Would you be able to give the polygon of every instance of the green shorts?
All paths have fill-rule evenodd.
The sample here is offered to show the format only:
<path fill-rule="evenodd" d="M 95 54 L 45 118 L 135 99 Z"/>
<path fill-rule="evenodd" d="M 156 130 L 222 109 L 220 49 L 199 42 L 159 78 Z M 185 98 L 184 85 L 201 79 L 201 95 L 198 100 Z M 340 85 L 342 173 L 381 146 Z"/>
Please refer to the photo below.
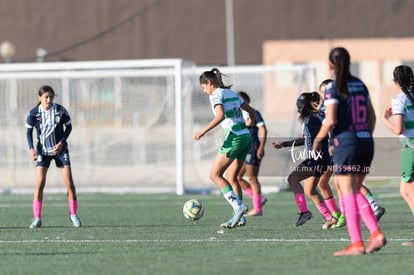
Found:
<path fill-rule="evenodd" d="M 400 158 L 400 162 L 401 178 L 402 182 L 406 182 L 404 183 L 410 182 L 414 180 L 414 150 L 410 148 L 406 147 L 403 147 L 401 151 Z"/>
<path fill-rule="evenodd" d="M 230 133 L 224 141 L 219 151 L 219 153 L 226 154 L 228 158 L 233 159 L 245 160 L 247 155 L 249 152 L 252 145 L 252 141 L 251 136 L 250 134 L 246 134 L 240 135 L 238 136 L 232 133 Z"/>

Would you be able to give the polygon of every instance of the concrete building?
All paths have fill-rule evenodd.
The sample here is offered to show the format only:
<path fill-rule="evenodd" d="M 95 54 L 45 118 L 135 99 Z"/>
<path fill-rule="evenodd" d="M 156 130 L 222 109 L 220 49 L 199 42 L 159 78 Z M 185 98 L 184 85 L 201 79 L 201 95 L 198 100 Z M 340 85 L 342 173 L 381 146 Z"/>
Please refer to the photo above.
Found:
<path fill-rule="evenodd" d="M 15 55 L 11 58 L 11 62 L 26 62 L 38 59 L 48 61 L 65 61 L 156 58 L 181 58 L 191 60 L 197 64 L 207 65 L 212 64 L 225 65 L 227 61 L 226 46 L 226 2 L 233 2 L 234 20 L 235 64 L 262 64 L 263 56 L 262 46 L 264 41 L 365 38 L 387 38 L 414 37 L 414 30 L 411 25 L 414 1 L 408 0 L 389 0 L 385 1 L 373 0 L 280 0 L 156 0 L 42 0 L 38 1 L 24 0 L 0 0 L 0 43 L 7 40 L 15 45 Z"/>
<path fill-rule="evenodd" d="M 394 67 L 401 64 L 414 65 L 414 38 L 401 38 L 397 39 L 385 38 L 381 39 L 348 39 L 314 40 L 278 41 L 268 41 L 264 43 L 263 50 L 263 63 L 267 65 L 290 64 L 314 64 L 317 68 L 317 79 L 320 81 L 331 77 L 327 63 L 329 51 L 332 47 L 341 46 L 347 48 L 351 55 L 351 69 L 354 75 L 358 76 L 363 80 L 370 90 L 372 100 L 378 116 L 385 107 L 390 104 L 392 96 L 396 94 L 396 90 L 392 80 Z M 271 101 L 267 101 L 266 110 L 268 110 L 268 115 L 277 117 L 286 112 L 285 108 L 292 107 L 283 105 L 276 108 L 276 102 L 284 101 L 295 102 L 296 93 L 272 93 L 273 88 L 269 87 L 266 91 L 275 99 Z M 385 128 L 384 135 L 388 132 Z"/>

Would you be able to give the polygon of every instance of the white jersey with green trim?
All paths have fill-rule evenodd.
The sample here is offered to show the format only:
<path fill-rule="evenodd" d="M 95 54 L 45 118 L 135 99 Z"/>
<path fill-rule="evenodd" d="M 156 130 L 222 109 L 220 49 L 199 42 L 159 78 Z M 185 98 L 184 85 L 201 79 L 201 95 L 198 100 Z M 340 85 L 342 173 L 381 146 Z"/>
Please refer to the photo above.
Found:
<path fill-rule="evenodd" d="M 215 106 L 219 104 L 223 106 L 225 118 L 221 123 L 221 127 L 222 126 L 227 136 L 231 132 L 235 134 L 235 135 L 250 134 L 246 126 L 243 118 L 242 111 L 240 107 L 244 102 L 233 90 L 229 89 L 217 88 L 209 97 L 210 102 L 214 115 L 215 113 Z"/>
<path fill-rule="evenodd" d="M 410 102 L 406 95 L 402 92 L 392 98 L 392 111 L 393 115 L 403 115 L 404 130 L 400 136 L 402 138 L 414 138 L 414 107 Z"/>

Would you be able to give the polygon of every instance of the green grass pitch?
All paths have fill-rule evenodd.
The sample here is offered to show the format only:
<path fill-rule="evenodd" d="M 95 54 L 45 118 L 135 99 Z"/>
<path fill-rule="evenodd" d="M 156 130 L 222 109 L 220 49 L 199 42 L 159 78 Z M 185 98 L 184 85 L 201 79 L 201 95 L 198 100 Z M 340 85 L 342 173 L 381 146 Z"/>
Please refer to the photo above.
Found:
<path fill-rule="evenodd" d="M 230 218 L 232 209 L 220 195 L 199 195 L 195 194 L 179 196 L 171 194 L 79 194 L 79 214 L 83 223 L 83 228 L 74 228 L 69 221 L 65 195 L 45 194 L 42 228 L 33 230 L 28 228 L 32 218 L 31 207 L 32 195 L 0 195 L 0 274 L 196 274 L 304 274 L 309 275 L 338 274 L 412 274 L 414 247 L 403 247 L 401 243 L 414 237 L 414 217 L 399 195 L 397 182 L 395 188 L 372 188 L 386 212 L 379 224 L 388 239 L 388 244 L 379 252 L 369 255 L 349 257 L 333 257 L 332 253 L 350 244 L 346 228 L 323 231 L 321 227 L 323 220 L 312 204 L 308 204 L 315 217 L 300 227 L 293 226 L 298 216 L 291 191 L 267 194 L 268 202 L 264 207 L 264 216 L 248 218 L 247 226 L 218 233 L 220 224 Z M 204 217 L 198 222 L 187 221 L 182 214 L 182 206 L 189 198 L 196 198 L 203 202 L 205 209 Z M 368 238 L 368 232 L 363 225 L 364 240 Z M 251 207 L 251 201 L 246 197 L 245 202 Z"/>

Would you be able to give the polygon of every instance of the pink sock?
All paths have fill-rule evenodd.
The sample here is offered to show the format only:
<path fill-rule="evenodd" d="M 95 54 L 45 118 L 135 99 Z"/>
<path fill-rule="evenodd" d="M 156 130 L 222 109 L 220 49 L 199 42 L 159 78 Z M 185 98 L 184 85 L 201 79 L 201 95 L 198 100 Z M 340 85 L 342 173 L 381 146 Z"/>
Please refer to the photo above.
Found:
<path fill-rule="evenodd" d="M 77 200 L 68 200 L 69 209 L 70 213 L 70 215 L 75 215 L 77 212 Z"/>
<path fill-rule="evenodd" d="M 34 218 L 39 219 L 41 218 L 42 206 L 42 201 L 33 200 L 33 201 L 32 205 Z"/>
<path fill-rule="evenodd" d="M 327 199 L 326 198 L 325 202 L 327 206 L 331 213 L 335 213 L 338 212 L 338 208 L 334 197 L 331 197 Z"/>
<path fill-rule="evenodd" d="M 297 193 L 299 194 L 295 194 L 295 200 L 299 210 L 302 214 L 302 212 L 307 212 L 308 210 L 307 206 L 306 201 L 305 195 L 302 193 Z"/>
<path fill-rule="evenodd" d="M 332 219 L 332 217 L 328 208 L 325 202 L 323 202 L 319 205 L 316 205 L 316 206 L 318 210 L 325 219 L 326 220 L 328 221 Z"/>
<path fill-rule="evenodd" d="M 343 197 L 345 209 L 346 225 L 347 223 L 348 232 L 352 243 L 359 242 L 363 241 L 362 240 L 362 235 L 360 225 L 360 216 L 358 212 L 358 208 L 356 195 L 354 194 L 344 194 Z"/>
<path fill-rule="evenodd" d="M 373 233 L 379 229 L 378 224 L 376 220 L 375 215 L 369 203 L 364 195 L 360 192 L 356 195 L 360 215 L 370 233 L 372 234 Z"/>
<path fill-rule="evenodd" d="M 344 200 L 342 199 L 340 199 L 339 202 L 341 213 L 343 215 L 345 215 L 345 209 Z"/>
<path fill-rule="evenodd" d="M 255 194 L 252 196 L 253 206 L 253 207 L 257 213 L 262 213 L 262 204 L 261 202 L 262 198 L 261 194 Z"/>
<path fill-rule="evenodd" d="M 251 188 L 250 187 L 245 190 L 244 191 L 247 195 L 249 198 L 253 199 L 253 193 Z"/>

